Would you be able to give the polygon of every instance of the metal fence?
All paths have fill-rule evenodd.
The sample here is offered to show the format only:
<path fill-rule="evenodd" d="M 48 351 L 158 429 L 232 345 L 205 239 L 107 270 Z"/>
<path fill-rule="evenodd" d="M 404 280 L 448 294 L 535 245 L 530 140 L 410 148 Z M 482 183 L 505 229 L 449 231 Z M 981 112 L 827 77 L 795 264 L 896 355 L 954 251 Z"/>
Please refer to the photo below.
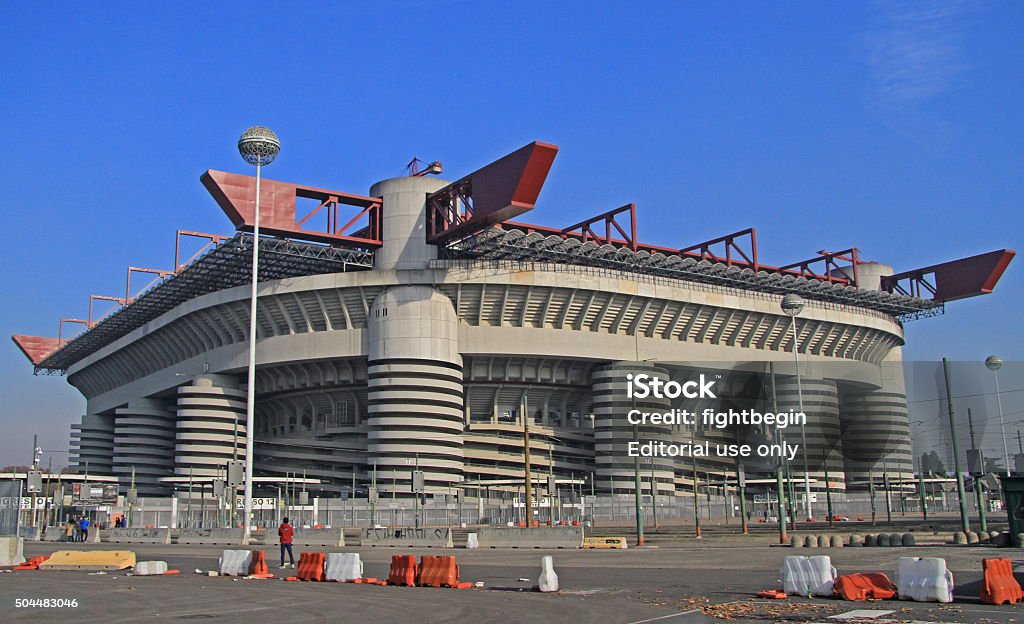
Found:
<path fill-rule="evenodd" d="M 437 496 L 418 506 L 410 499 L 381 499 L 373 504 L 366 498 L 312 498 L 307 505 L 283 505 L 276 499 L 256 499 L 253 526 L 268 528 L 276 527 L 285 516 L 296 526 L 368 527 L 373 526 L 415 526 L 505 525 L 525 522 L 525 510 L 521 499 L 480 499 L 467 497 L 460 503 L 455 497 Z M 141 498 L 131 508 L 115 505 L 83 510 L 78 508 L 28 509 L 22 496 L 21 527 L 40 526 L 84 514 L 103 528 L 111 526 L 115 517 L 124 515 L 135 528 L 146 526 L 184 528 L 240 525 L 242 514 L 220 507 L 215 499 L 202 500 L 197 496 L 191 500 L 184 498 Z M 620 524 L 635 522 L 635 500 L 631 494 L 590 496 L 565 496 L 550 505 L 545 497 L 535 508 L 534 520 L 541 522 L 587 522 Z M 833 513 L 852 518 L 871 518 L 872 505 L 877 519 L 898 518 L 920 514 L 920 500 L 916 495 L 891 493 L 887 499 L 884 491 L 878 491 L 873 504 L 868 493 L 833 494 Z M 649 496 L 643 496 L 643 515 L 645 522 L 694 522 L 694 497 L 659 496 L 654 500 Z M 737 495 L 701 492 L 699 509 L 702 521 L 739 522 L 740 504 Z M 0 535 L 12 534 L 18 529 L 17 504 L 20 481 L 1 482 Z M 773 497 L 747 496 L 746 510 L 751 520 L 776 518 L 778 513 Z M 957 510 L 956 494 L 937 492 L 928 499 L 928 511 L 939 512 Z M 826 496 L 818 493 L 812 505 L 815 518 L 827 518 Z M 794 507 L 798 518 L 803 518 L 805 511 L 802 501 Z M 968 504 L 973 513 L 976 507 L 974 496 L 968 496 Z"/>
<path fill-rule="evenodd" d="M 5 480 L 0 482 L 0 536 L 18 536 L 22 485 L 21 480 Z"/>

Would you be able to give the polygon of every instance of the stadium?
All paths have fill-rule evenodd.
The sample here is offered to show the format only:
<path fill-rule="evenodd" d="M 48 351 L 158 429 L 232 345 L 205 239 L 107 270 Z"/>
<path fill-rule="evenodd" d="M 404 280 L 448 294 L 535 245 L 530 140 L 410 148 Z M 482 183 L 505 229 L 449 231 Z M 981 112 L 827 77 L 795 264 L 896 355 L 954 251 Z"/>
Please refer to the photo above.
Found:
<path fill-rule="evenodd" d="M 38 373 L 63 375 L 87 399 L 87 410 L 71 433 L 72 456 L 79 472 L 116 477 L 123 492 L 132 478 L 140 495 L 168 496 L 183 479 L 222 479 L 227 461 L 245 454 L 250 271 L 253 245 L 259 245 L 254 451 L 255 490 L 298 472 L 318 481 L 326 494 L 375 489 L 383 496 L 411 497 L 413 468 L 423 471 L 427 493 L 515 491 L 523 482 L 528 449 L 531 475 L 581 483 L 597 494 L 632 494 L 636 465 L 625 449 L 634 438 L 677 444 L 733 440 L 737 433 L 709 426 L 645 424 L 634 430 L 624 416 L 631 409 L 661 413 L 680 406 L 665 399 L 626 397 L 624 380 L 629 373 L 682 383 L 710 374 L 716 378 L 720 395 L 687 402 L 691 411 L 807 412 L 807 428 L 790 427 L 784 437 L 794 443 L 805 435 L 812 490 L 858 488 L 883 470 L 912 481 L 913 469 L 902 368 L 903 323 L 942 313 L 947 302 L 991 292 L 1014 253 L 1008 249 L 897 273 L 890 266 L 861 260 L 857 249 L 813 253 L 776 267 L 760 261 L 754 228 L 675 247 L 648 246 L 637 239 L 637 209 L 631 204 L 566 227 L 539 226 L 516 220 L 534 208 L 558 148 L 536 141 L 451 183 L 433 175 L 440 166 L 375 183 L 362 195 L 264 179 L 260 197 L 260 236 L 253 240 L 256 177 L 210 170 L 200 180 L 238 231 L 230 236 L 179 231 L 177 239 L 205 245 L 193 258 L 175 257 L 173 270 L 129 268 L 125 297 L 93 297 L 115 302 L 116 308 L 100 319 L 62 319 L 58 337 L 13 336 Z M 729 483 L 737 471 L 736 458 L 656 458 L 644 464 L 643 492 L 666 496 L 690 496 L 697 473 L 710 482 Z M 800 295 L 805 305 L 794 318 L 779 306 L 786 294 Z M 773 476 L 773 466 L 745 465 L 747 476 Z M 154 281 L 133 293 L 131 278 L 142 273 Z M 63 335 L 69 321 L 85 328 L 70 339 Z"/>

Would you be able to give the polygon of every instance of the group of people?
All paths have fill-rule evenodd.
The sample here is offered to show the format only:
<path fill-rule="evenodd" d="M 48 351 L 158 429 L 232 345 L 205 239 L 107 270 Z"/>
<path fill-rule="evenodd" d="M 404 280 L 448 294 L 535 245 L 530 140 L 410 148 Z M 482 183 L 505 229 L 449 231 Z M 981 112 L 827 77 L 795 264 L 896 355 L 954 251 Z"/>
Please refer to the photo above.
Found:
<path fill-rule="evenodd" d="M 70 518 L 66 524 L 65 531 L 66 540 L 73 542 L 84 542 L 88 540 L 88 536 L 89 528 L 91 523 L 87 517 L 83 516 L 79 518 Z"/>

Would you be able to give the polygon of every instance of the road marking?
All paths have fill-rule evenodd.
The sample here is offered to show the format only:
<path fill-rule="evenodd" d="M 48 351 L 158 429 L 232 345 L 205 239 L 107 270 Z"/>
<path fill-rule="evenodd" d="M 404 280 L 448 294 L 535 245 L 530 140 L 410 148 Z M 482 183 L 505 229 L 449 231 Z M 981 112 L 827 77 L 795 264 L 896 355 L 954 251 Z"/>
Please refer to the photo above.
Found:
<path fill-rule="evenodd" d="M 653 622 L 682 616 L 702 611 L 699 609 L 694 609 L 692 610 L 653 618 L 635 621 L 628 624 L 644 624 L 649 622 Z"/>
<path fill-rule="evenodd" d="M 829 616 L 829 619 L 845 620 L 862 618 L 869 619 L 877 618 L 894 613 L 893 610 L 858 609 L 831 616 Z"/>

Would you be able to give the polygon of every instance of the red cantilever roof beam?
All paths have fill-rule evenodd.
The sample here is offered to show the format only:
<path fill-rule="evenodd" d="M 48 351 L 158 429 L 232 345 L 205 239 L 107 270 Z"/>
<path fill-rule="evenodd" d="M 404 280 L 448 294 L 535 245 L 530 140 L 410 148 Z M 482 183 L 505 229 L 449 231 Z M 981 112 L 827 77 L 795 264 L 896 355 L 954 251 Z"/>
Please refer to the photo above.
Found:
<path fill-rule="evenodd" d="M 558 150 L 557 146 L 540 142 L 533 142 L 464 177 L 429 195 L 427 199 L 427 243 L 440 244 L 469 235 L 490 226 L 498 224 L 533 209 Z"/>
<path fill-rule="evenodd" d="M 211 247 L 217 245 L 230 238 L 229 236 L 182 230 L 176 230 L 176 237 L 174 271 L 176 272 L 194 260 Z M 187 259 L 183 261 L 181 259 L 181 245 L 182 237 L 195 238 L 200 238 L 207 242 Z"/>
<path fill-rule="evenodd" d="M 125 298 L 97 295 L 90 295 L 89 306 L 88 327 L 90 328 L 105 317 L 111 313 L 113 309 L 108 310 L 106 313 L 99 318 L 94 318 L 94 301 L 98 300 L 115 302 L 123 307 L 127 302 Z"/>
<path fill-rule="evenodd" d="M 361 249 L 379 248 L 382 244 L 380 211 L 381 199 L 294 184 L 275 180 L 263 179 L 261 188 L 260 223 L 261 232 L 281 237 Z M 255 177 L 209 170 L 201 176 L 200 180 L 239 231 L 252 232 L 254 228 L 255 202 Z M 296 210 L 298 197 L 320 201 L 320 205 L 301 219 Z M 306 227 L 312 215 L 325 214 L 325 227 L 320 229 Z M 356 207 L 355 215 L 342 225 L 339 216 L 344 206 Z M 357 227 L 357 223 L 365 223 L 366 227 Z"/>
<path fill-rule="evenodd" d="M 887 292 L 932 299 L 936 301 L 945 302 L 991 293 L 1015 255 L 1015 251 L 1003 249 L 884 277 L 881 281 L 881 288 Z"/>
<path fill-rule="evenodd" d="M 139 267 L 135 267 L 129 266 L 127 270 L 126 285 L 126 290 L 125 301 L 128 303 L 132 302 L 135 298 L 132 294 L 131 282 L 133 273 L 144 273 L 151 274 L 156 276 L 141 289 L 140 288 L 139 294 L 146 291 L 154 284 L 161 280 L 165 279 L 169 276 L 174 274 L 174 271 Z"/>
<path fill-rule="evenodd" d="M 749 228 L 678 250 L 680 254 L 690 254 L 697 251 L 702 259 L 718 262 L 724 262 L 727 266 L 744 265 L 755 271 L 760 270 L 757 247 L 756 232 L 754 228 Z M 712 252 L 712 247 L 717 245 L 724 245 L 724 256 L 719 256 Z M 745 237 L 749 237 L 749 248 L 745 250 L 737 241 Z M 737 262 L 732 254 L 736 253 L 744 262 Z"/>
<path fill-rule="evenodd" d="M 815 257 L 780 267 L 776 270 L 783 272 L 794 272 L 801 277 L 834 283 L 850 284 L 854 286 L 859 286 L 857 267 L 860 262 L 857 257 L 859 252 L 857 247 L 837 252 L 821 252 Z M 852 269 L 852 277 L 842 277 L 842 267 L 838 264 L 837 260 L 851 263 Z M 818 263 L 822 263 L 824 268 L 822 273 L 816 273 L 811 267 Z"/>
<path fill-rule="evenodd" d="M 561 234 L 577 234 L 581 235 L 584 242 L 592 240 L 602 244 L 610 244 L 616 240 L 611 233 L 614 228 L 625 240 L 619 241 L 633 251 L 637 251 L 636 228 L 636 207 L 634 202 L 621 207 L 593 217 L 563 229 Z M 629 233 L 626 232 L 615 217 L 628 211 L 630 217 L 629 228 Z M 605 232 L 603 236 L 594 232 L 592 226 L 603 221 Z"/>

